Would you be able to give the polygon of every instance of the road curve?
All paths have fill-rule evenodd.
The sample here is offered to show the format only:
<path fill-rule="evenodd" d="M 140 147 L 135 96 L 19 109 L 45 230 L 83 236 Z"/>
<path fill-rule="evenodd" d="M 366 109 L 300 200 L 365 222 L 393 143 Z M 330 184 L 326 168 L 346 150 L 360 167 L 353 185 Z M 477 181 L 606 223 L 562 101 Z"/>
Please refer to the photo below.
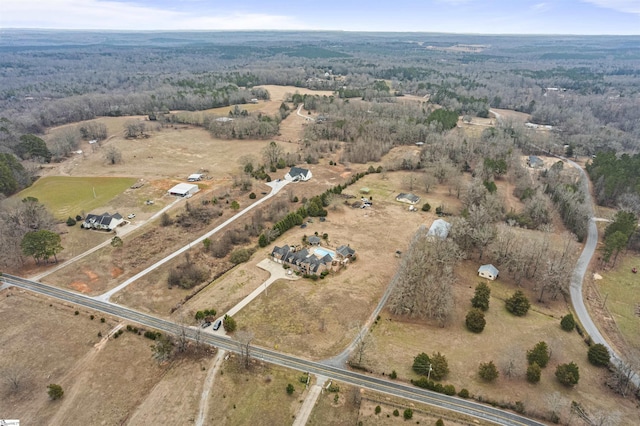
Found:
<path fill-rule="evenodd" d="M 622 359 L 609 344 L 603 336 L 591 318 L 584 302 L 583 293 L 583 282 L 590 262 L 595 252 L 598 241 L 598 232 L 593 207 L 593 202 L 589 186 L 589 180 L 585 171 L 576 163 L 562 156 L 555 156 L 567 162 L 579 171 L 582 177 L 583 192 L 586 194 L 586 202 L 588 205 L 590 218 L 588 226 L 587 238 L 582 252 L 578 260 L 571 279 L 570 292 L 571 301 L 577 316 L 585 331 L 591 338 L 594 343 L 606 345 L 611 355 L 611 361 L 619 368 L 623 362 Z M 640 386 L 640 378 L 637 371 L 632 380 L 636 386 Z"/>
<path fill-rule="evenodd" d="M 543 426 L 540 422 L 513 413 L 459 398 L 445 395 L 414 387 L 397 382 L 368 376 L 341 368 L 312 361 L 252 345 L 251 352 L 253 357 L 266 362 L 297 370 L 327 377 L 353 385 L 379 392 L 404 398 L 413 401 L 443 408 L 477 418 L 493 422 L 499 425 L 534 426 Z M 196 340 L 199 329 L 182 325 L 115 304 L 27 279 L 5 274 L 0 279 L 7 284 L 21 288 L 118 317 L 122 319 L 167 333 L 178 335 L 184 332 L 189 339 Z M 207 333 L 200 333 L 200 342 L 229 351 L 239 352 L 238 344 L 228 337 Z"/>

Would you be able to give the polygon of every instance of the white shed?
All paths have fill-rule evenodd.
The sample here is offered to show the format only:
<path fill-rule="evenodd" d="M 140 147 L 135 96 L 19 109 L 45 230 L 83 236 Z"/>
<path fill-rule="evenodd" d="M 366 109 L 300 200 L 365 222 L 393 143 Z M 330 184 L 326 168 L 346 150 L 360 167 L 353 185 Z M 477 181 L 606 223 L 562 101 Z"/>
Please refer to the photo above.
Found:
<path fill-rule="evenodd" d="M 494 280 L 498 278 L 499 272 L 497 268 L 491 264 L 486 264 L 481 266 L 480 266 L 478 270 L 478 275 L 482 277 L 490 280 Z"/>
<path fill-rule="evenodd" d="M 441 239 L 446 239 L 452 225 L 444 220 L 442 219 L 436 219 L 432 224 L 427 234 L 429 236 L 433 236 L 437 237 Z"/>
<path fill-rule="evenodd" d="M 198 173 L 193 174 L 189 175 L 187 180 L 190 182 L 194 182 L 202 180 L 203 175 Z"/>
<path fill-rule="evenodd" d="M 199 191 L 198 185 L 184 183 L 180 183 L 171 188 L 168 192 L 171 195 L 183 197 L 190 197 Z"/>

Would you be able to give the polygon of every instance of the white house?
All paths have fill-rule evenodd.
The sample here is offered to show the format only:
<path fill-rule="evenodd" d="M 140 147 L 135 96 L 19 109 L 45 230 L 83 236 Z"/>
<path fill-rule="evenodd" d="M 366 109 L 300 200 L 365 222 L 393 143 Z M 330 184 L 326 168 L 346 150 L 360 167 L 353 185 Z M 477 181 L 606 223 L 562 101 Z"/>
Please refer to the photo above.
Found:
<path fill-rule="evenodd" d="M 199 191 L 198 185 L 184 183 L 180 183 L 171 188 L 168 192 L 171 195 L 183 197 L 190 197 Z"/>
<path fill-rule="evenodd" d="M 192 174 L 188 176 L 188 182 L 194 182 L 202 180 L 203 175 L 201 174 L 195 173 L 197 174 Z"/>
<path fill-rule="evenodd" d="M 88 214 L 81 226 L 83 228 L 89 229 L 91 228 L 95 229 L 111 231 L 124 222 L 124 218 L 118 213 L 111 215 L 105 212 L 102 215 Z"/>
<path fill-rule="evenodd" d="M 499 272 L 497 268 L 491 264 L 486 264 L 481 266 L 480 266 L 478 270 L 478 275 L 482 277 L 490 280 L 494 280 L 498 278 Z"/>
<path fill-rule="evenodd" d="M 427 233 L 428 236 L 432 236 L 437 237 L 442 239 L 446 239 L 451 228 L 451 224 L 442 219 L 436 219 L 432 224 Z"/>
<path fill-rule="evenodd" d="M 311 179 L 312 175 L 311 171 L 307 169 L 296 167 L 292 167 L 289 172 L 285 175 L 284 179 L 292 182 L 303 181 L 307 181 Z"/>

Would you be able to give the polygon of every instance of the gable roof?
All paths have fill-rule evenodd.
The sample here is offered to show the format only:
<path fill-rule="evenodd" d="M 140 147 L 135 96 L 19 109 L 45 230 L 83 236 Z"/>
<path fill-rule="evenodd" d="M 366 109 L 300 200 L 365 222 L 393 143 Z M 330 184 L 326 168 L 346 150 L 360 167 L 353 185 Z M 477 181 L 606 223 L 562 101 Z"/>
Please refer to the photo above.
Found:
<path fill-rule="evenodd" d="M 309 170 L 307 169 L 302 168 L 298 167 L 292 167 L 288 173 L 292 178 L 298 176 L 306 176 L 309 172 Z"/>
<path fill-rule="evenodd" d="M 414 204 L 418 202 L 421 198 L 411 193 L 400 193 L 396 198 L 397 201 L 407 201 Z"/>
<path fill-rule="evenodd" d="M 348 245 L 342 245 L 336 249 L 336 252 L 342 256 L 342 257 L 346 257 L 351 256 L 355 254 L 355 250 L 350 248 Z"/>
<path fill-rule="evenodd" d="M 498 276 L 499 272 L 497 268 L 494 265 L 490 264 L 484 264 L 486 265 L 481 265 L 478 270 L 478 273 L 484 272 L 488 272 L 494 277 Z"/>
<path fill-rule="evenodd" d="M 435 236 L 443 239 L 447 237 L 451 227 L 451 224 L 442 219 L 436 219 L 432 224 L 427 233 L 428 236 Z"/>
<path fill-rule="evenodd" d="M 314 235 L 309 237 L 308 236 L 307 240 L 309 243 L 310 244 L 318 244 L 321 242 L 321 238 L 317 236 Z"/>

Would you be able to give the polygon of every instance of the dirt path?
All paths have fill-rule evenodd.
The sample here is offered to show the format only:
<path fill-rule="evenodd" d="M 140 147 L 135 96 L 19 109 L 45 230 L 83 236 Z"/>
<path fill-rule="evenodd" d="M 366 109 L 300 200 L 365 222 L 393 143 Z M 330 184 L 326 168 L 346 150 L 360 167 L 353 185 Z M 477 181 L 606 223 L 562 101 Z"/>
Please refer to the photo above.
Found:
<path fill-rule="evenodd" d="M 209 405 L 209 394 L 222 363 L 227 354 L 225 350 L 220 349 L 212 362 L 207 376 L 204 383 L 200 401 L 198 417 L 196 421 L 196 426 L 203 426 L 207 417 Z"/>
<path fill-rule="evenodd" d="M 92 365 L 97 355 L 109 340 L 109 338 L 125 325 L 121 323 L 115 327 L 94 346 L 83 358 L 79 360 L 71 370 L 59 381 L 64 384 L 65 394 L 61 401 L 61 405 L 53 417 L 49 420 L 49 424 L 54 425 L 64 425 L 67 418 L 73 418 L 72 412 L 78 408 L 75 400 L 81 391 L 85 391 L 91 387 L 89 383 L 92 379 L 91 374 L 87 372 L 88 366 Z"/>

